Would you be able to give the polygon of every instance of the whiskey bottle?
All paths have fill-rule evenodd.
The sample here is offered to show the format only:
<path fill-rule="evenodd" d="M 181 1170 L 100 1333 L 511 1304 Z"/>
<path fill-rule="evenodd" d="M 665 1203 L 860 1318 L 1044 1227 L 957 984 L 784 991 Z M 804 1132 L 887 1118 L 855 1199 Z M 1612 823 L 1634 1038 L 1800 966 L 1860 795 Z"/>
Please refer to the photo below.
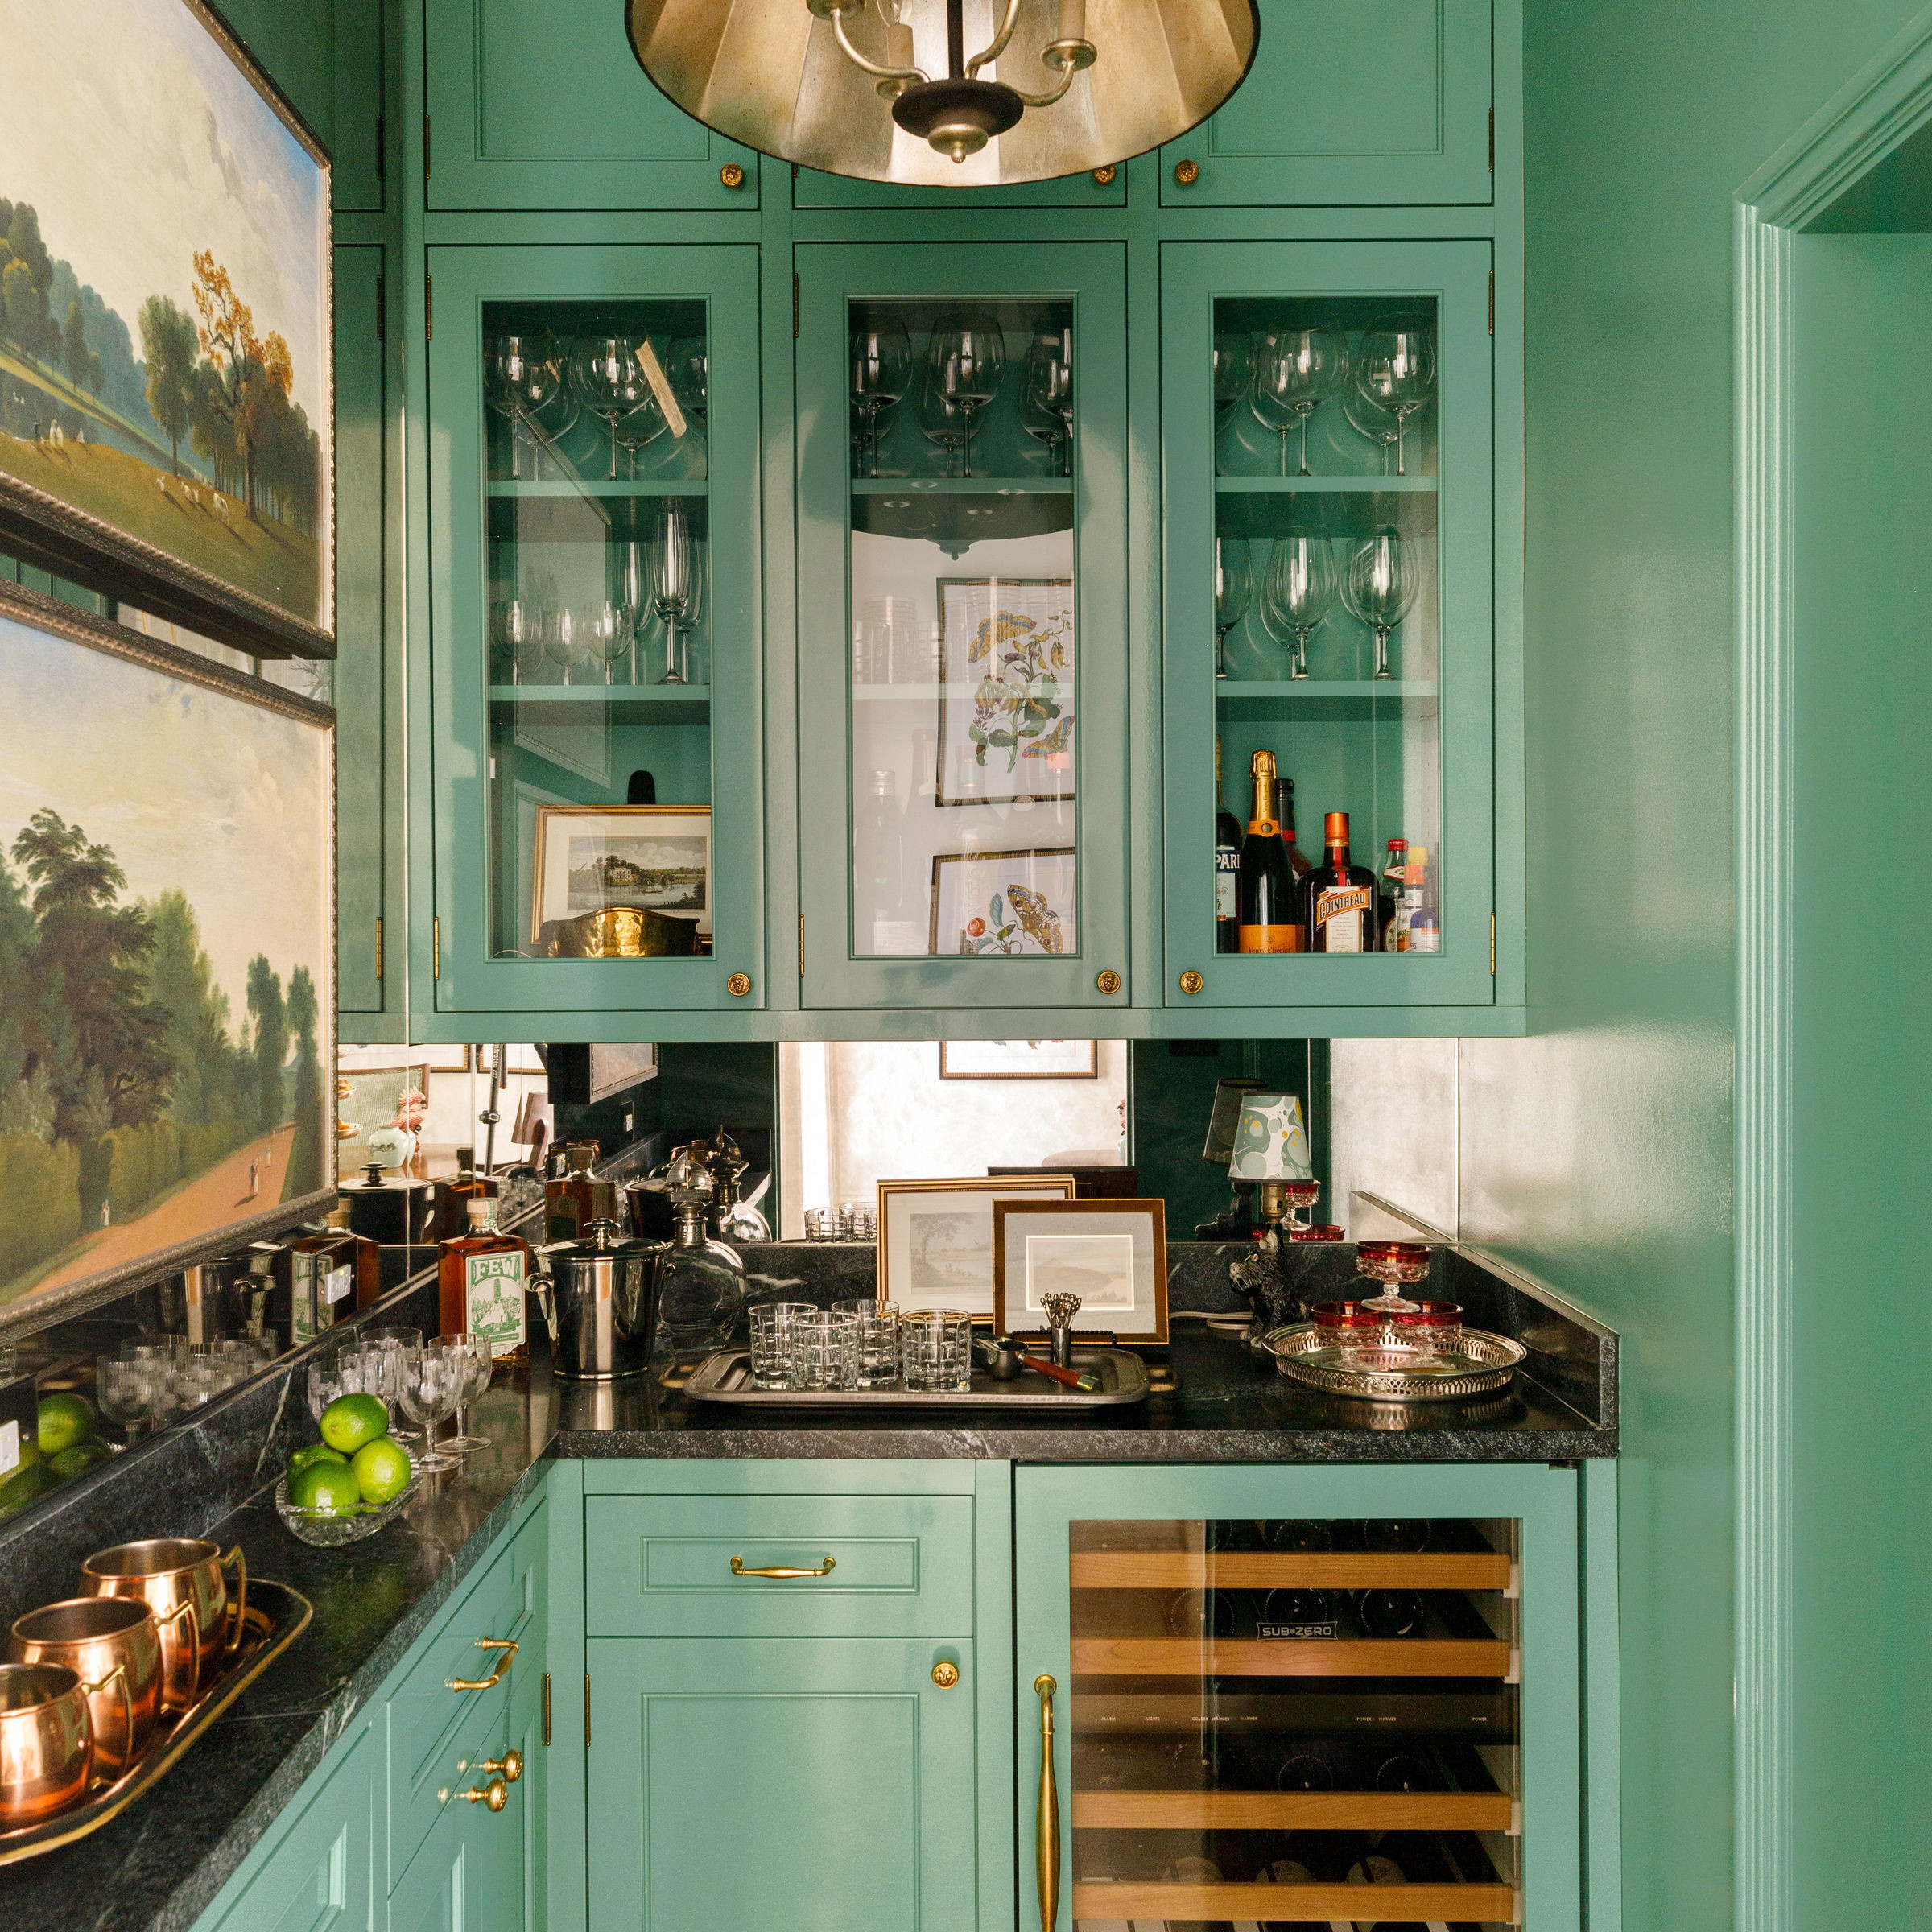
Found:
<path fill-rule="evenodd" d="M 1240 824 L 1224 803 L 1222 745 L 1217 736 L 1215 756 L 1216 807 L 1216 952 L 1224 954 L 1241 951 L 1239 904 L 1241 832 Z"/>
<path fill-rule="evenodd" d="M 1348 815 L 1344 812 L 1330 812 L 1325 816 L 1325 863 L 1309 873 L 1301 886 L 1308 949 L 1314 952 L 1358 953 L 1380 950 L 1380 935 L 1376 919 L 1376 880 L 1369 869 L 1349 863 Z"/>
<path fill-rule="evenodd" d="M 545 1242 L 578 1239 L 594 1220 L 605 1219 L 621 1223 L 621 1212 L 615 1183 L 600 1179 L 592 1172 L 598 1152 L 597 1142 L 571 1142 L 565 1150 L 565 1170 L 547 1183 L 545 1207 Z"/>
<path fill-rule="evenodd" d="M 1251 815 L 1240 855 L 1238 880 L 1239 949 L 1242 953 L 1282 953 L 1302 952 L 1303 927 L 1289 861 L 1275 813 L 1276 767 L 1274 753 L 1263 749 L 1254 753 L 1251 762 L 1253 800 Z"/>
<path fill-rule="evenodd" d="M 475 1172 L 473 1148 L 457 1147 L 458 1174 L 452 1179 L 440 1179 L 436 1183 L 430 1232 L 431 1240 L 439 1242 L 463 1235 L 467 1228 L 466 1203 L 472 1198 L 498 1198 L 500 1185 L 495 1179 Z"/>
<path fill-rule="evenodd" d="M 527 1320 L 526 1296 L 530 1251 L 524 1240 L 496 1228 L 497 1203 L 493 1197 L 473 1197 L 465 1204 L 469 1228 L 467 1233 L 441 1242 L 439 1269 L 440 1332 L 446 1337 L 486 1336 L 496 1361 L 514 1366 L 527 1360 Z"/>

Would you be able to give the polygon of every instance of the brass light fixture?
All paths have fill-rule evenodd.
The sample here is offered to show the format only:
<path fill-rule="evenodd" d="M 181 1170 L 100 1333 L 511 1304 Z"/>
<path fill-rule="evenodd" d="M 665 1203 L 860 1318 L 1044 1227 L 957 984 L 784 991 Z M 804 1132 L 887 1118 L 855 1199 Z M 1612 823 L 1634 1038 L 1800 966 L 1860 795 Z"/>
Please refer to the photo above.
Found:
<path fill-rule="evenodd" d="M 1048 179 L 1106 167 L 1175 138 L 1213 114 L 1238 87 L 1253 63 L 1259 30 L 1256 0 L 625 0 L 630 43 L 647 76 L 679 107 L 730 138 L 778 158 L 839 175 L 907 184 L 977 188 Z"/>

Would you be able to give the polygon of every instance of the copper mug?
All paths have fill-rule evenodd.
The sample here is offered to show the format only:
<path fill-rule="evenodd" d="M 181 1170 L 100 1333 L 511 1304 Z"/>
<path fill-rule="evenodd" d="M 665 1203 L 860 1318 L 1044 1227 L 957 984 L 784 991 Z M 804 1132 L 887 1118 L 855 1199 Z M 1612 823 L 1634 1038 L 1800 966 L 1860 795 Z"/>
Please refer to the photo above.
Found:
<path fill-rule="evenodd" d="M 31 1824 L 56 1814 L 84 1798 L 89 1784 L 92 1753 L 86 1696 L 77 1674 L 63 1665 L 10 1662 L 0 1664 L 0 1830 Z"/>
<path fill-rule="evenodd" d="M 130 1769 L 145 1752 L 159 1715 L 162 1682 L 161 1636 L 153 1612 L 146 1602 L 136 1598 L 84 1596 L 42 1607 L 16 1620 L 6 1654 L 13 1662 L 63 1665 L 76 1673 L 87 1699 L 94 1775 L 112 1781 Z"/>
<path fill-rule="evenodd" d="M 82 1591 L 91 1596 L 141 1598 L 152 1611 L 159 1632 L 163 1665 L 162 1709 L 180 1711 L 191 1705 L 220 1658 L 238 1649 L 246 1624 L 246 1567 L 238 1546 L 223 1556 L 216 1543 L 201 1539 L 159 1538 L 122 1544 L 90 1556 L 82 1566 Z M 230 1599 L 223 1571 L 231 1565 L 237 1573 L 237 1591 Z"/>

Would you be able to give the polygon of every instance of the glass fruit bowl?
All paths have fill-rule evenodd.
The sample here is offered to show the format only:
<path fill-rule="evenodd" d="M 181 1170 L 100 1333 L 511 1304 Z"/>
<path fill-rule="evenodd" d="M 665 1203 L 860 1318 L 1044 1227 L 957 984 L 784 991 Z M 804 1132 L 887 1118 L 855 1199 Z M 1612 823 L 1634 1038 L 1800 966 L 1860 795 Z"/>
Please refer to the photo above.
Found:
<path fill-rule="evenodd" d="M 411 1458 L 412 1478 L 403 1491 L 386 1504 L 362 1505 L 346 1512 L 330 1512 L 301 1508 L 291 1501 L 286 1475 L 278 1480 L 273 1496 L 275 1510 L 284 1526 L 299 1540 L 318 1548 L 338 1548 L 357 1542 L 374 1534 L 400 1514 L 423 1486 L 423 1472 Z"/>

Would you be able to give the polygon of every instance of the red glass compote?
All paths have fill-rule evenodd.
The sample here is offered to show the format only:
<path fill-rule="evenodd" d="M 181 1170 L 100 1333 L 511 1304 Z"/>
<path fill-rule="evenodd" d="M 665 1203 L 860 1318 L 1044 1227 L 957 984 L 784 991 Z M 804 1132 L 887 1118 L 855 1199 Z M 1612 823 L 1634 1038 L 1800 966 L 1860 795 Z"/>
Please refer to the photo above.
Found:
<path fill-rule="evenodd" d="M 1416 1311 L 1420 1304 L 1395 1292 L 1397 1285 L 1421 1282 L 1429 1274 L 1432 1256 L 1427 1244 L 1399 1241 L 1371 1241 L 1358 1243 L 1356 1264 L 1358 1274 L 1382 1284 L 1380 1294 L 1361 1301 L 1360 1307 L 1387 1317 Z"/>
<path fill-rule="evenodd" d="M 1291 1239 L 1310 1227 L 1312 1211 L 1320 1193 L 1320 1183 L 1311 1179 L 1303 1180 L 1288 1180 L 1279 1184 L 1288 1212 L 1285 1229 Z"/>

